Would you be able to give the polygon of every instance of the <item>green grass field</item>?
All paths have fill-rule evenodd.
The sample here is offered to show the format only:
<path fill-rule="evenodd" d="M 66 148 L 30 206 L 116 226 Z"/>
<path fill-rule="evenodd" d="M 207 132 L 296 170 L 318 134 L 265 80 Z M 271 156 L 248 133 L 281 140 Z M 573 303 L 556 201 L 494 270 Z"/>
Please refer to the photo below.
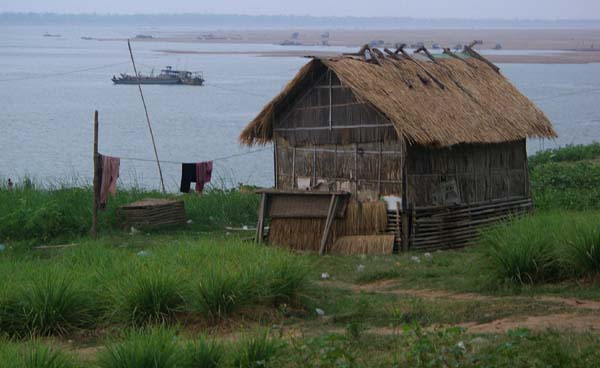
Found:
<path fill-rule="evenodd" d="M 32 187 L 0 190 L 0 296 L 0 367 L 47 368 L 82 367 L 344 367 L 599 367 L 600 319 L 600 191 L 596 145 L 540 153 L 532 158 L 530 167 L 536 214 L 485 230 L 477 245 L 462 250 L 377 256 L 344 256 L 301 254 L 250 242 L 251 232 L 226 231 L 225 227 L 252 226 L 256 220 L 257 196 L 235 190 L 212 190 L 200 199 L 195 196 L 184 197 L 191 224 L 156 232 L 120 230 L 115 208 L 122 204 L 162 194 L 133 190 L 122 190 L 101 215 L 99 239 L 90 239 L 91 189 L 63 188 L 42 191 Z M 65 244 L 69 247 L 37 249 L 37 245 Z"/>

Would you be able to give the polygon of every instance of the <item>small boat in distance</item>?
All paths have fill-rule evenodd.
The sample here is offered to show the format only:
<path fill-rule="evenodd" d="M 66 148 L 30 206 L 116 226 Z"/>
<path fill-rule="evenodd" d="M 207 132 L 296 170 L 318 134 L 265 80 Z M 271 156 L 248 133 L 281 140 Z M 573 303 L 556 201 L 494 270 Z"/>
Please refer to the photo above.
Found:
<path fill-rule="evenodd" d="M 154 76 L 152 72 L 150 75 L 143 75 L 139 72 L 137 77 L 134 75 L 129 75 L 121 73 L 119 77 L 113 76 L 111 80 L 112 80 L 114 84 L 139 84 L 149 84 L 172 85 L 184 84 L 185 85 L 196 85 L 201 86 L 204 82 L 203 74 L 200 72 L 195 72 L 175 70 L 170 66 L 166 66 L 158 76 Z"/>
<path fill-rule="evenodd" d="M 47 32 L 43 34 L 43 37 L 49 37 L 58 38 L 62 36 L 59 34 L 51 34 Z"/>

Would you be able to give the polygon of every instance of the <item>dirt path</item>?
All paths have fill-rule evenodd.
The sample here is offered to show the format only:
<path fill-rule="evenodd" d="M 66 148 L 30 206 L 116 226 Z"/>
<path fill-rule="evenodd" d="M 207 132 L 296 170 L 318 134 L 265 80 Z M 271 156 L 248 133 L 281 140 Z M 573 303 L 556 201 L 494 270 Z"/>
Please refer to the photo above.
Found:
<path fill-rule="evenodd" d="M 322 284 L 351 290 L 355 292 L 367 292 L 419 297 L 425 299 L 448 299 L 462 301 L 500 301 L 509 298 L 513 300 L 537 302 L 545 302 L 561 304 L 569 307 L 573 311 L 562 313 L 556 313 L 540 316 L 512 317 L 499 319 L 485 323 L 470 322 L 457 324 L 472 333 L 500 333 L 520 327 L 541 331 L 550 329 L 578 331 L 579 332 L 600 330 L 600 301 L 586 300 L 575 298 L 567 298 L 552 296 L 509 296 L 505 297 L 491 296 L 473 293 L 463 293 L 441 290 L 419 289 L 400 289 L 394 280 L 386 280 L 362 285 L 340 282 L 327 282 Z M 383 328 L 372 329 L 371 333 L 388 334 L 394 332 L 390 329 Z M 589 313 L 578 313 L 578 311 L 586 311 Z"/>
<path fill-rule="evenodd" d="M 508 296 L 504 297 L 483 295 L 484 294 L 453 292 L 444 290 L 422 289 L 400 289 L 394 280 L 385 280 L 381 281 L 360 285 L 336 281 L 332 282 L 323 282 L 320 284 L 347 289 L 357 292 L 371 292 L 398 295 L 413 296 L 425 299 L 449 299 L 461 301 L 489 301 L 500 300 L 508 298 L 518 300 L 558 303 L 577 309 L 583 309 L 600 310 L 600 301 L 589 300 L 574 298 L 568 298 L 552 296 Z"/>

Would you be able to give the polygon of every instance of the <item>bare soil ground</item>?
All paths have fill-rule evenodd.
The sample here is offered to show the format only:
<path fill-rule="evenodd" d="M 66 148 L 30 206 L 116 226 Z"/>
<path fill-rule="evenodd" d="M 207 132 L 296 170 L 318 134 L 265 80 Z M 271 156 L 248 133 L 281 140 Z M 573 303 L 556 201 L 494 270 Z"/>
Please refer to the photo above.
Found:
<path fill-rule="evenodd" d="M 586 300 L 574 298 L 567 298 L 552 296 L 511 296 L 510 300 L 557 303 L 562 304 L 570 311 L 563 313 L 550 313 L 545 315 L 525 316 L 519 316 L 499 319 L 484 323 L 470 322 L 458 324 L 466 329 L 472 333 L 501 333 L 520 327 L 538 331 L 551 330 L 582 332 L 600 330 L 600 301 Z M 392 280 L 386 280 L 363 285 L 357 285 L 348 283 L 336 282 L 335 287 L 350 289 L 355 292 L 364 292 L 390 294 L 418 297 L 428 300 L 437 299 L 464 301 L 499 301 L 508 297 L 498 297 L 472 293 L 458 293 L 441 290 L 415 289 L 401 289 L 397 287 L 397 283 Z M 375 328 L 372 332 L 382 334 L 392 333 L 393 329 L 385 328 Z"/>

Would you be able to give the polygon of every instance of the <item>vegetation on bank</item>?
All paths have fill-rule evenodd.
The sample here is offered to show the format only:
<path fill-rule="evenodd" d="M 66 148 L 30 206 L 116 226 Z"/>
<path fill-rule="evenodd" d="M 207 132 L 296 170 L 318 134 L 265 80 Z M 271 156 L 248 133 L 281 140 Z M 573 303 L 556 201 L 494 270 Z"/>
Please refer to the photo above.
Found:
<path fill-rule="evenodd" d="M 76 188 L 68 187 L 60 187 L 47 190 L 39 190 L 32 186 L 18 186 L 10 190 L 0 187 L 0 241 L 28 240 L 32 242 L 53 242 L 68 241 L 88 234 L 91 226 L 93 195 L 91 187 Z M 109 198 L 105 211 L 100 212 L 99 219 L 100 230 L 105 233 L 120 230 L 120 221 L 116 210 L 123 205 L 147 198 L 175 198 L 184 200 L 187 216 L 192 222 L 185 228 L 192 231 L 221 231 L 226 226 L 252 226 L 256 221 L 256 209 L 258 205 L 258 196 L 250 192 L 234 190 L 210 189 L 201 198 L 195 195 L 165 195 L 160 192 L 149 191 L 133 188 L 118 191 L 116 196 Z"/>
<path fill-rule="evenodd" d="M 534 201 L 537 210 L 571 210 L 575 211 L 600 210 L 600 142 L 589 145 L 578 145 L 539 152 L 529 158 L 531 188 Z"/>
<path fill-rule="evenodd" d="M 42 254 L 23 255 L 16 253 L 0 257 L 0 273 L 3 279 L 0 285 L 0 331 L 13 337 L 40 336 L 66 336 L 78 330 L 95 329 L 111 326 L 126 326 L 141 327 L 151 324 L 171 324 L 182 323 L 192 316 L 206 325 L 214 324 L 246 308 L 259 307 L 270 310 L 284 303 L 295 304 L 308 286 L 309 266 L 307 262 L 281 250 L 248 244 L 235 240 L 210 240 L 205 237 L 200 245 L 191 238 L 181 237 L 165 245 L 149 245 L 145 235 L 140 235 L 137 244 L 121 244 L 113 246 L 107 244 L 89 243 L 46 257 Z"/>
<path fill-rule="evenodd" d="M 117 206 L 148 197 L 165 198 L 161 193 L 122 189 L 101 215 L 101 238 L 88 239 L 92 197 L 90 188 L 61 188 L 45 191 L 30 187 L 0 188 L 0 242 L 8 247 L 0 249 L 0 364 L 8 361 L 17 368 L 220 367 L 450 367 L 503 367 L 596 366 L 600 362 L 599 335 L 593 332 L 535 332 L 522 328 L 511 328 L 508 333 L 470 333 L 465 327 L 506 319 L 571 314 L 585 317 L 594 313 L 541 297 L 550 295 L 600 300 L 600 211 L 600 180 L 597 147 L 576 146 L 532 156 L 530 166 L 536 214 L 486 229 L 479 245 L 462 250 L 387 256 L 314 256 L 254 245 L 222 230 L 227 226 L 254 225 L 258 196 L 236 190 L 209 190 L 203 197 L 183 196 L 191 223 L 179 229 L 151 233 L 121 231 L 116 213 Z M 75 241 L 79 246 L 45 250 L 31 250 L 29 245 Z M 447 298 L 446 291 L 476 293 L 474 298 Z M 99 349 L 91 354 L 78 353 L 90 345 Z"/>

